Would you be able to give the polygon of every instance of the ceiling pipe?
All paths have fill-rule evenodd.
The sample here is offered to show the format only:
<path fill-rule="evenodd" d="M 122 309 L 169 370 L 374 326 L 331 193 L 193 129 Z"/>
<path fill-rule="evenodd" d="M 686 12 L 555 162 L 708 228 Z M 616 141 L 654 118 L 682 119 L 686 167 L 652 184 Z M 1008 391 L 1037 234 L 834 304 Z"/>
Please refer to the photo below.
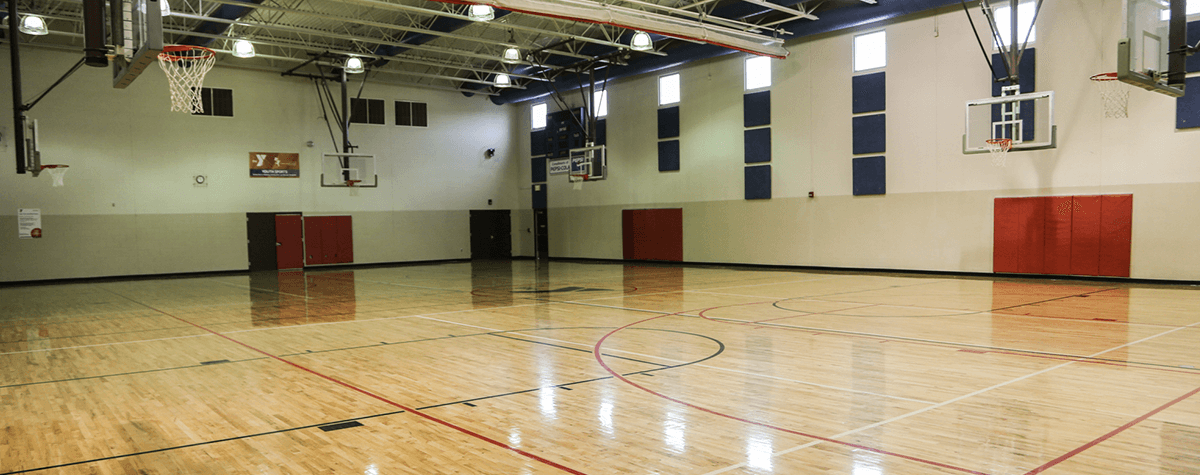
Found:
<path fill-rule="evenodd" d="M 822 12 L 819 22 L 801 19 L 780 25 L 794 33 L 794 38 L 802 38 L 885 21 L 929 10 L 958 4 L 961 0 L 904 0 L 872 5 L 860 4 Z M 669 51 L 670 55 L 666 57 L 649 57 L 633 62 L 629 66 L 613 70 L 609 81 L 650 73 L 678 66 L 686 63 L 732 54 L 734 50 L 706 44 L 686 44 Z M 505 91 L 490 99 L 497 105 L 524 102 L 539 99 L 549 95 L 553 91 L 548 87 L 531 87 L 522 91 Z M 579 84 L 571 85 L 563 84 L 557 88 L 561 92 L 580 88 Z M 741 8 L 745 3 L 728 8 Z"/>

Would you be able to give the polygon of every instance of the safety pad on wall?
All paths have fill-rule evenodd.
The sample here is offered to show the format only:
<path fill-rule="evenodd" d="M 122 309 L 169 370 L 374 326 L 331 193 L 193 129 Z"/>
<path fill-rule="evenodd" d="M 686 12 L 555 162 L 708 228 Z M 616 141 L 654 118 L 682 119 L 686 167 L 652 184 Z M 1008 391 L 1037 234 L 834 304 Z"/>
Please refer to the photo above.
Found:
<path fill-rule="evenodd" d="M 677 140 L 669 140 L 667 141 L 662 141 L 658 143 L 658 157 L 659 171 L 678 171 L 680 168 L 680 142 Z"/>
<path fill-rule="evenodd" d="M 767 199 L 771 198 L 771 165 L 761 165 L 759 166 L 750 166 L 745 168 L 745 200 Z"/>
<path fill-rule="evenodd" d="M 886 107 L 886 81 L 885 72 L 856 76 L 852 78 L 853 104 L 852 112 L 856 114 L 870 112 L 883 111 Z"/>
<path fill-rule="evenodd" d="M 1176 129 L 1187 129 L 1200 127 L 1200 77 L 1187 78 L 1185 84 L 1185 96 L 1176 99 Z"/>
<path fill-rule="evenodd" d="M 679 106 L 674 107 L 658 109 L 658 139 L 680 137 L 680 125 Z"/>
<path fill-rule="evenodd" d="M 1129 277 L 1130 263 L 1132 216 L 1132 195 L 1093 195 L 1014 198 L 996 198 L 994 209 L 994 243 L 993 272 Z"/>
<path fill-rule="evenodd" d="M 666 209 L 622 210 L 623 258 L 629 260 L 658 260 L 679 262 L 683 260 L 682 208 Z"/>
<path fill-rule="evenodd" d="M 595 140 L 595 145 L 606 145 L 606 134 L 607 130 L 606 123 L 606 119 L 601 119 L 596 121 Z"/>
<path fill-rule="evenodd" d="M 761 128 L 744 131 L 744 156 L 745 163 L 758 163 L 771 161 L 771 128 Z"/>
<path fill-rule="evenodd" d="M 744 115 L 744 127 L 757 127 L 771 124 L 771 109 L 770 90 L 749 94 L 745 94 L 743 107 Z"/>
<path fill-rule="evenodd" d="M 853 158 L 853 195 L 857 196 L 870 195 L 881 195 L 886 194 L 886 161 L 884 156 L 876 156 L 872 157 Z"/>
<path fill-rule="evenodd" d="M 537 183 L 547 182 L 547 174 L 546 161 L 545 157 L 536 157 L 531 160 L 531 182 Z"/>
<path fill-rule="evenodd" d="M 885 114 L 853 117 L 853 154 L 884 153 L 886 148 L 886 121 Z"/>
<path fill-rule="evenodd" d="M 532 199 L 533 209 L 547 209 L 547 184 L 534 184 L 532 187 Z"/>
<path fill-rule="evenodd" d="M 546 131 L 544 129 L 531 132 L 530 136 L 531 144 L 531 156 L 543 156 L 546 152 Z"/>

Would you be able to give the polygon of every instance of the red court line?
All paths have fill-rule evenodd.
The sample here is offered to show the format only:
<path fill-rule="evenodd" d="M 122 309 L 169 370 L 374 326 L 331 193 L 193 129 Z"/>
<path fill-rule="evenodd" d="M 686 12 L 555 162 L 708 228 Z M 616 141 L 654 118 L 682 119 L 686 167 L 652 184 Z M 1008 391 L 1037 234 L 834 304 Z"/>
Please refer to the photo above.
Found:
<path fill-rule="evenodd" d="M 1025 475 L 1032 475 L 1040 473 L 1088 449 L 1105 441 L 1163 411 L 1174 405 L 1200 393 L 1200 388 L 1197 388 L 1159 407 L 1144 415 L 1097 438 L 1088 443 L 1050 461 L 1026 473 Z"/>
<path fill-rule="evenodd" d="M 509 445 L 450 422 L 424 413 L 414 408 L 395 402 L 384 397 L 293 362 L 287 360 L 222 334 L 153 307 L 146 305 L 146 307 L 168 316 L 261 354 L 349 389 L 410 413 L 427 420 L 436 423 L 542 463 L 574 475 L 587 475 L 581 472 L 537 455 Z"/>
<path fill-rule="evenodd" d="M 686 402 L 655 391 L 640 385 L 628 379 L 612 369 L 604 362 L 601 351 L 602 344 L 611 336 L 624 329 L 646 322 L 662 318 L 682 314 L 688 311 L 682 311 L 674 313 L 656 316 L 627 324 L 613 330 L 602 337 L 594 346 L 593 353 L 596 360 L 609 374 L 625 383 L 658 397 L 679 404 L 713 415 L 749 424 L 772 429 L 787 433 L 884 455 L 896 457 L 923 464 L 957 471 L 974 475 L 990 475 L 985 472 L 981 472 L 884 450 L 829 438 L 784 428 L 723 413 Z M 758 304 L 770 302 L 756 302 L 745 304 L 731 305 L 727 307 Z M 713 307 L 701 310 L 701 314 L 706 311 L 724 307 Z"/>

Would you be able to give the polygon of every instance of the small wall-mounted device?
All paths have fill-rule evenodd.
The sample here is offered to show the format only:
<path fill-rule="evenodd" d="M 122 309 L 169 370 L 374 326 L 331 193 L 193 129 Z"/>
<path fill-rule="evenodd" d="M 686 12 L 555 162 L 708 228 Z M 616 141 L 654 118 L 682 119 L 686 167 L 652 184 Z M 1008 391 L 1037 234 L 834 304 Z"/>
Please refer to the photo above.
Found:
<path fill-rule="evenodd" d="M 485 158 L 492 158 L 495 154 L 495 150 L 494 148 L 490 148 L 486 150 L 484 154 Z"/>
<path fill-rule="evenodd" d="M 208 182 L 207 181 L 207 176 L 200 174 L 193 176 L 193 185 L 196 187 L 206 187 Z"/>

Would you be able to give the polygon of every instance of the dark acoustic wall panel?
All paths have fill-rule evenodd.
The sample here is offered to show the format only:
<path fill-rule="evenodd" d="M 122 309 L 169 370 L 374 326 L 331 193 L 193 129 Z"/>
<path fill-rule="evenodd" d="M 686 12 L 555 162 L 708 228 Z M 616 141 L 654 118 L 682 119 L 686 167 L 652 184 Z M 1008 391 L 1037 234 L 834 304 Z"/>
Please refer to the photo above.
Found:
<path fill-rule="evenodd" d="M 534 184 L 532 192 L 532 204 L 534 209 L 547 209 L 547 184 Z"/>
<path fill-rule="evenodd" d="M 546 129 L 532 131 L 530 135 L 531 153 L 532 156 L 544 156 L 546 153 Z"/>
<path fill-rule="evenodd" d="M 771 165 L 745 166 L 744 178 L 745 182 L 745 200 L 767 199 L 771 198 Z"/>
<path fill-rule="evenodd" d="M 770 91 L 763 91 L 744 95 L 744 127 L 757 127 L 771 124 L 771 108 Z"/>
<path fill-rule="evenodd" d="M 680 125 L 679 106 L 674 107 L 658 109 L 658 138 L 661 139 L 680 137 Z"/>
<path fill-rule="evenodd" d="M 545 157 L 536 157 L 531 160 L 531 183 L 541 183 L 547 181 L 547 166 Z"/>
<path fill-rule="evenodd" d="M 670 140 L 666 141 L 662 141 L 658 143 L 658 163 L 660 172 L 669 171 L 678 171 L 680 168 L 680 144 L 678 140 Z"/>
<path fill-rule="evenodd" d="M 856 114 L 870 112 L 883 111 L 886 107 L 886 81 L 885 72 L 876 73 L 852 77 L 853 107 L 852 112 Z"/>
<path fill-rule="evenodd" d="M 1101 206 L 1101 225 L 1099 275 L 1105 276 L 1124 277 L 1130 277 L 1131 254 L 1132 203 L 1133 199 L 1132 195 L 1103 195 Z"/>
<path fill-rule="evenodd" d="M 1102 200 L 1100 196 L 1074 196 L 1073 201 L 1071 252 L 1071 274 L 1076 275 L 1094 276 L 1099 275 L 1100 240 L 1101 222 L 1101 204 Z"/>
<path fill-rule="evenodd" d="M 853 158 L 853 195 L 857 196 L 886 194 L 886 161 L 884 156 L 877 156 L 873 157 Z"/>
<path fill-rule="evenodd" d="M 631 260 L 656 260 L 682 262 L 683 258 L 682 209 L 622 210 L 623 258 Z"/>
<path fill-rule="evenodd" d="M 1045 244 L 1044 249 L 1044 263 L 1043 272 L 1047 274 L 1070 274 L 1071 268 L 1072 219 L 1073 209 L 1071 196 L 1055 196 L 1046 198 L 1044 221 Z"/>
<path fill-rule="evenodd" d="M 1176 129 L 1187 129 L 1200 127 L 1200 77 L 1186 78 L 1185 87 L 1185 96 L 1176 99 Z M 1200 55 L 1194 55 L 1192 58 L 1200 57 Z"/>
<path fill-rule="evenodd" d="M 1000 273 L 1019 273 L 1020 247 L 1020 198 L 995 198 L 994 203 L 994 219 L 993 272 Z"/>
<path fill-rule="evenodd" d="M 596 121 L 595 141 L 595 145 L 606 145 L 606 138 L 607 132 L 606 119 L 601 119 Z"/>
<path fill-rule="evenodd" d="M 1188 33 L 1187 38 L 1187 44 L 1194 45 L 1200 43 L 1200 21 L 1188 22 L 1187 29 Z M 1200 72 L 1200 55 L 1192 55 L 1187 58 L 1186 63 L 1186 72 Z"/>
<path fill-rule="evenodd" d="M 1021 61 L 1018 68 L 1018 75 L 1021 94 L 1022 93 L 1036 92 L 1036 48 L 1028 48 L 1021 57 Z M 993 70 L 995 77 L 1002 78 L 1007 77 L 1008 73 L 1003 59 L 1000 54 L 992 54 Z M 997 97 L 1001 95 L 1001 87 L 1009 85 L 1006 83 L 1001 83 L 993 81 L 989 78 L 992 85 L 992 96 Z"/>
<path fill-rule="evenodd" d="M 771 128 L 761 128 L 744 131 L 744 159 L 745 163 L 759 163 L 771 161 Z"/>
<path fill-rule="evenodd" d="M 853 117 L 853 154 L 885 153 L 886 149 L 886 121 L 885 114 Z"/>

